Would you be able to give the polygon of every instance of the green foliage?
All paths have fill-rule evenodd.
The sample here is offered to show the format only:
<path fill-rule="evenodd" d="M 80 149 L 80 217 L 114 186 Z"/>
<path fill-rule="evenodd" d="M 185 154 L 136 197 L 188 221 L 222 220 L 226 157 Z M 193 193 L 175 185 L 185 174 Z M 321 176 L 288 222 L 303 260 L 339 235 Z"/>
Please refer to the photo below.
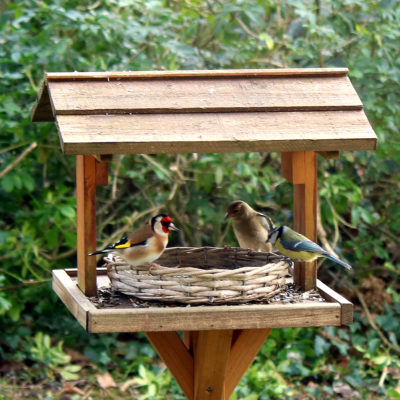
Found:
<path fill-rule="evenodd" d="M 30 345 L 29 350 L 32 360 L 36 362 L 32 371 L 36 376 L 42 376 L 46 378 L 53 379 L 55 378 L 56 373 L 59 373 L 64 380 L 77 380 L 80 376 L 76 374 L 81 370 L 81 366 L 70 364 L 71 357 L 65 353 L 62 348 L 63 346 L 63 341 L 59 341 L 56 346 L 51 346 L 51 340 L 50 336 L 41 332 L 37 332 L 34 338 L 34 343 Z"/>
<path fill-rule="evenodd" d="M 0 4 L 0 201 L 0 322 L 0 357 L 10 363 L 18 360 L 35 365 L 39 378 L 53 376 L 59 381 L 78 374 L 93 373 L 93 365 L 80 372 L 61 347 L 77 349 L 103 370 L 119 367 L 122 380 L 138 376 L 131 393 L 153 399 L 155 391 L 162 398 L 180 398 L 179 390 L 168 374 L 154 363 L 155 353 L 139 334 L 129 345 L 115 335 L 85 335 L 50 289 L 51 268 L 63 268 L 75 265 L 76 233 L 74 179 L 74 160 L 61 154 L 55 125 L 51 123 L 31 124 L 30 114 L 44 71 L 78 71 L 348 66 L 353 84 L 361 96 L 367 115 L 380 139 L 377 152 L 342 152 L 340 160 L 319 160 L 319 177 L 321 221 L 332 247 L 354 265 L 354 274 L 343 274 L 322 266 L 321 275 L 347 287 L 350 294 L 354 285 L 360 286 L 373 275 L 383 282 L 380 307 L 374 309 L 376 324 L 390 343 L 398 347 L 399 304 L 400 212 L 398 194 L 400 187 L 400 143 L 397 137 L 400 121 L 399 80 L 400 5 L 398 0 L 375 2 L 350 2 L 346 0 L 265 2 L 260 0 L 224 1 L 145 1 L 9 0 Z M 291 223 L 291 187 L 280 177 L 280 162 L 278 154 L 204 154 L 115 157 L 110 169 L 112 185 L 98 189 L 98 228 L 99 246 L 116 239 L 112 233 L 127 231 L 140 224 L 162 206 L 184 230 L 172 239 L 172 245 L 211 245 L 236 244 L 232 231 L 223 218 L 226 205 L 234 199 L 242 199 L 271 216 L 278 223 Z M 356 396 L 367 398 L 400 398 L 395 383 L 397 355 L 360 314 L 357 319 L 349 330 L 341 328 L 279 330 L 274 332 L 237 390 L 236 398 L 299 398 L 299 393 L 311 397 L 335 398 L 350 386 Z M 19 378 L 34 382 L 33 374 L 23 373 Z M 333 382 L 336 376 L 340 377 L 341 386 Z M 38 147 L 28 149 L 34 141 Z"/>

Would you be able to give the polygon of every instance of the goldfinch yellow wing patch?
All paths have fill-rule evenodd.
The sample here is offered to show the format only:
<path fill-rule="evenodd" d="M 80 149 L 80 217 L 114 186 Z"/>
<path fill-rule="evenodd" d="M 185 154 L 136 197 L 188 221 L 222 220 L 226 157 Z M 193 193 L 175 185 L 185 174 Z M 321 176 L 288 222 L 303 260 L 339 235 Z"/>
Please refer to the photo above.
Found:
<path fill-rule="evenodd" d="M 116 244 L 112 247 L 116 249 L 121 249 L 131 247 L 131 245 L 130 241 L 129 241 L 127 236 L 123 236 L 118 242 L 114 243 Z"/>
<path fill-rule="evenodd" d="M 114 248 L 119 249 L 131 247 L 131 245 L 129 241 L 126 242 L 121 244 L 116 244 Z"/>

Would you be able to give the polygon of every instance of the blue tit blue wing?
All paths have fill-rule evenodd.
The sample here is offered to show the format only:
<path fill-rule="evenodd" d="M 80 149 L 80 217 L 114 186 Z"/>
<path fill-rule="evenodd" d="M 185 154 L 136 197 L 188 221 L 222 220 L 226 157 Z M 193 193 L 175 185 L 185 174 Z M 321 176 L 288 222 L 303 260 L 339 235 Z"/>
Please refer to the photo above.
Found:
<path fill-rule="evenodd" d="M 303 251 L 314 253 L 322 254 L 326 253 L 320 246 L 308 239 L 301 235 L 298 235 L 302 237 L 301 238 L 300 240 L 291 240 L 291 241 L 280 239 L 280 242 L 283 247 L 289 250 L 296 251 L 300 252 Z"/>
<path fill-rule="evenodd" d="M 313 253 L 324 254 L 327 252 L 317 244 L 312 241 L 307 239 L 307 240 L 302 241 L 297 243 L 294 250 L 300 251 L 304 251 Z"/>
<path fill-rule="evenodd" d="M 349 270 L 353 268 L 347 263 L 333 256 L 328 253 L 325 253 L 324 256 L 334 262 L 339 264 L 345 268 Z"/>

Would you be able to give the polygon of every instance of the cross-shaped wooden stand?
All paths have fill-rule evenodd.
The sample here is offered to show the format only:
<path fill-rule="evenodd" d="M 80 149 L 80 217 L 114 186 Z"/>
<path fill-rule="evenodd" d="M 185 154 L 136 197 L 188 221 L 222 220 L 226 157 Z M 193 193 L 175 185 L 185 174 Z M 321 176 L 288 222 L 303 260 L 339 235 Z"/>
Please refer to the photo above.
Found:
<path fill-rule="evenodd" d="M 231 394 L 273 328 L 308 326 L 344 325 L 352 322 L 352 304 L 317 280 L 315 263 L 295 263 L 293 279 L 303 290 L 318 289 L 327 302 L 283 305 L 267 304 L 228 306 L 209 306 L 159 309 L 97 309 L 89 299 L 97 294 L 97 285 L 108 281 L 104 271 L 97 269 L 96 258 L 86 256 L 96 249 L 96 186 L 108 184 L 108 154 L 276 151 L 281 153 L 282 175 L 293 184 L 294 229 L 316 241 L 317 167 L 317 152 L 327 157 L 338 157 L 338 150 L 375 149 L 376 137 L 365 116 L 361 103 L 348 78 L 346 69 L 288 69 L 283 70 L 172 71 L 156 72 L 46 74 L 46 78 L 33 111 L 33 121 L 56 120 L 62 148 L 65 154 L 76 155 L 78 270 L 53 270 L 53 288 L 84 328 L 91 332 L 144 332 L 189 399 L 227 399 Z"/>

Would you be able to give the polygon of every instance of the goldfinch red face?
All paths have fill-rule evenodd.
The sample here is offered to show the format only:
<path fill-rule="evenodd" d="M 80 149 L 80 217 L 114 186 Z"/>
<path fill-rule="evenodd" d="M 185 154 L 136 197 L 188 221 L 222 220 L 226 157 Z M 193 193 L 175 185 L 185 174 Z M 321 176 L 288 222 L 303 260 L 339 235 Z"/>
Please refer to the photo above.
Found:
<path fill-rule="evenodd" d="M 152 228 L 154 232 L 158 234 L 167 235 L 172 231 L 178 231 L 179 229 L 173 224 L 172 220 L 169 216 L 164 214 L 159 214 L 161 215 L 158 215 L 152 219 Z"/>

